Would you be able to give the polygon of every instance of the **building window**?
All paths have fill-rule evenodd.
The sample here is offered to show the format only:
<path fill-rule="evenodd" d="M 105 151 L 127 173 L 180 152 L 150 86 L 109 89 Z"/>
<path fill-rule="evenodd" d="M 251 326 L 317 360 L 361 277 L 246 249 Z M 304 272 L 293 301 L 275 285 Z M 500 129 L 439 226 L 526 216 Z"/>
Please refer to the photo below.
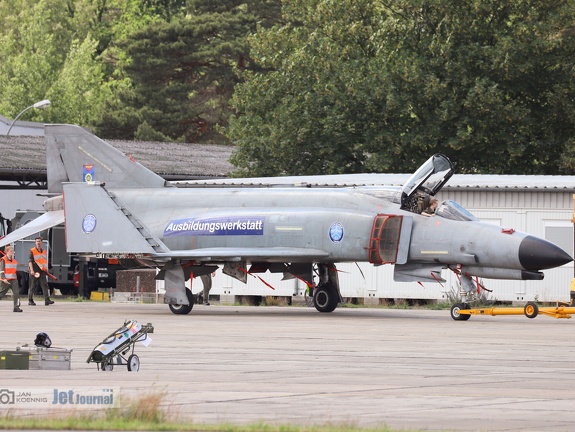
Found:
<path fill-rule="evenodd" d="M 547 221 L 545 224 L 545 239 L 559 246 L 560 247 L 572 256 L 574 251 L 574 240 L 573 225 L 569 223 L 560 221 L 555 222 L 551 222 Z"/>

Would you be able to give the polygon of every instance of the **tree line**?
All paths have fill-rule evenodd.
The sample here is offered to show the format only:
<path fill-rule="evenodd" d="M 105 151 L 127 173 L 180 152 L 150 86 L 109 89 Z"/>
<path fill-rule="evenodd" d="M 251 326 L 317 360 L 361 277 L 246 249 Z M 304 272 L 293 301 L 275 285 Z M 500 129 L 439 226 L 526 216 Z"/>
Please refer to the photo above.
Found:
<path fill-rule="evenodd" d="M 230 143 L 237 147 L 232 158 L 237 175 L 321 174 L 363 172 L 409 172 L 436 151 L 448 155 L 463 173 L 571 174 L 575 166 L 575 0 L 283 0 L 1 0 L 0 11 L 0 114 L 13 119 L 22 109 L 42 99 L 51 99 L 52 107 L 45 111 L 28 111 L 26 119 L 54 123 L 71 123 L 90 127 L 102 138 L 194 142 Z"/>

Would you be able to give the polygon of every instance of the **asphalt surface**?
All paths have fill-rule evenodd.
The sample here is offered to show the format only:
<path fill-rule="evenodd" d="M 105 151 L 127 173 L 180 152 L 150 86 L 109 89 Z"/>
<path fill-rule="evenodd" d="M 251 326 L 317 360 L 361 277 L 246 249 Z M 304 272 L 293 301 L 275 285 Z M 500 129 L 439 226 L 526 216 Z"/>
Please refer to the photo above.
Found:
<path fill-rule="evenodd" d="M 296 307 L 196 306 L 190 315 L 175 316 L 163 305 L 86 302 L 58 302 L 52 306 L 23 307 L 24 313 L 12 313 L 11 301 L 0 301 L 0 349 L 9 350 L 25 343 L 32 343 L 38 331 L 48 332 L 54 347 L 73 348 L 71 370 L 1 370 L 2 387 L 16 390 L 30 386 L 63 387 L 108 385 L 119 389 L 122 398 L 164 393 L 161 406 L 169 420 L 243 424 L 262 421 L 271 424 L 333 424 L 372 427 L 380 425 L 410 430 L 571 431 L 575 422 L 575 345 L 573 341 L 575 321 L 541 316 L 531 320 L 521 316 L 473 316 L 466 322 L 453 322 L 448 311 L 341 308 L 330 314 L 317 313 L 314 308 Z M 141 364 L 139 372 L 128 372 L 126 367 L 115 366 L 113 371 L 98 371 L 95 363 L 85 363 L 93 348 L 122 325 L 126 318 L 153 324 L 152 343 L 147 347 L 135 345 Z"/>

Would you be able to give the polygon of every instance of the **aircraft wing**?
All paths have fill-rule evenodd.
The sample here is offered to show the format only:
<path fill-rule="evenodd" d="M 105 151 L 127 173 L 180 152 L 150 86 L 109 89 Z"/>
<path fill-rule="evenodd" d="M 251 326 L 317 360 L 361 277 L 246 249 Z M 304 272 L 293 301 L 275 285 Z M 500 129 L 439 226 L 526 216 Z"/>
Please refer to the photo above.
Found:
<path fill-rule="evenodd" d="M 4 246 L 16 241 L 38 233 L 44 230 L 63 223 L 65 219 L 64 214 L 64 210 L 59 210 L 47 212 L 4 237 L 0 241 L 0 247 Z"/>
<path fill-rule="evenodd" d="M 321 259 L 328 257 L 330 254 L 322 250 L 306 248 L 272 247 L 268 248 L 229 248 L 217 247 L 215 248 L 208 248 L 188 250 L 179 250 L 154 254 L 155 257 L 162 258 L 194 258 L 203 261 L 213 261 L 222 259 L 239 261 L 255 259 L 262 260 L 272 260 L 277 258 L 277 260 L 283 262 L 287 261 L 291 262 L 293 261 Z"/>

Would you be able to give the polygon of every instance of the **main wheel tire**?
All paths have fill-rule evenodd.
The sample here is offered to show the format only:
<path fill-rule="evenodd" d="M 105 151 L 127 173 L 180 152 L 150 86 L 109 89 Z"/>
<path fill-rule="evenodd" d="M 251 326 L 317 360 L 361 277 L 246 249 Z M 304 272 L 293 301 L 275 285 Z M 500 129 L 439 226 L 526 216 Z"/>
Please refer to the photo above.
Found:
<path fill-rule="evenodd" d="M 469 305 L 468 305 L 464 303 L 457 303 L 452 306 L 451 311 L 451 316 L 453 320 L 460 321 L 465 321 L 470 319 L 471 315 L 467 314 L 460 314 L 460 311 L 470 309 Z"/>
<path fill-rule="evenodd" d="M 316 309 L 320 312 L 331 312 L 336 309 L 337 305 L 339 301 L 339 296 L 336 289 L 330 285 L 323 285 L 316 288 L 313 299 L 314 305 Z"/>
<path fill-rule="evenodd" d="M 539 309 L 537 304 L 533 302 L 529 302 L 525 305 L 524 309 L 524 313 L 526 317 L 532 319 L 536 317 L 538 315 Z"/>
<path fill-rule="evenodd" d="M 186 294 L 189 304 L 190 305 L 175 305 L 169 304 L 169 307 L 172 312 L 172 313 L 180 315 L 181 314 L 186 314 L 190 313 L 193 307 L 194 303 L 194 296 L 191 291 L 192 290 L 186 289 Z"/>
<path fill-rule="evenodd" d="M 127 364 L 128 371 L 135 371 L 135 372 L 139 371 L 140 364 L 139 357 L 135 354 L 133 354 L 129 356 Z"/>

